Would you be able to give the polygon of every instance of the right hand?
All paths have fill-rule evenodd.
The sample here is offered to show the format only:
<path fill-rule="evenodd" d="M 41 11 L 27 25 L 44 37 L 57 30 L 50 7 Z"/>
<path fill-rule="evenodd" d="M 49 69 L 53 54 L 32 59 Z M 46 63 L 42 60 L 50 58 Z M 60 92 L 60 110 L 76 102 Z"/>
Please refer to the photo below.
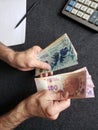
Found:
<path fill-rule="evenodd" d="M 31 117 L 34 116 L 42 117 L 54 120 L 57 119 L 58 115 L 59 117 L 60 112 L 66 109 L 70 106 L 70 99 L 68 99 L 68 95 L 66 92 L 66 97 L 64 97 L 64 100 L 60 100 L 61 96 L 61 92 L 52 92 L 48 90 L 45 90 L 38 92 L 31 96 L 25 100 L 26 111 L 29 117 L 30 115 Z"/>

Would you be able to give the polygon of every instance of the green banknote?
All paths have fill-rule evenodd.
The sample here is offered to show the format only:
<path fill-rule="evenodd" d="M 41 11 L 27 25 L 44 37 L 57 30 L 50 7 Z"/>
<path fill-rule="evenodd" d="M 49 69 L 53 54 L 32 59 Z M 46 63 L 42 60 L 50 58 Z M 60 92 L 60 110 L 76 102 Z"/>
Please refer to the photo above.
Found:
<path fill-rule="evenodd" d="M 54 71 L 62 69 L 68 67 L 78 64 L 77 57 L 77 53 L 72 43 L 67 34 L 65 34 L 63 35 L 55 41 L 52 43 L 47 47 L 38 55 L 38 59 L 41 61 L 43 61 L 50 64 L 51 68 L 51 71 Z M 36 71 L 35 75 L 37 76 L 42 73 L 45 73 L 46 71 L 47 70 L 42 70 L 36 69 Z"/>

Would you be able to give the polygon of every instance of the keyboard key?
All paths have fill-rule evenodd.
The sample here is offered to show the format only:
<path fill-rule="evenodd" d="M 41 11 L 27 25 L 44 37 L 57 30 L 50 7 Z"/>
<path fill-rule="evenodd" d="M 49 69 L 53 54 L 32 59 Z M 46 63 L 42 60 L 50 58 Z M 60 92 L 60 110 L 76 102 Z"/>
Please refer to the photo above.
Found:
<path fill-rule="evenodd" d="M 76 2 L 74 0 L 70 0 L 69 5 L 73 7 L 75 6 Z"/>
<path fill-rule="evenodd" d="M 85 0 L 84 4 L 88 6 L 91 4 L 91 0 Z"/>
<path fill-rule="evenodd" d="M 91 14 L 94 12 L 94 9 L 90 8 L 88 8 L 86 12 L 86 13 Z"/>
<path fill-rule="evenodd" d="M 98 19 L 95 23 L 98 27 Z"/>
<path fill-rule="evenodd" d="M 85 12 L 88 8 L 87 6 L 82 5 L 80 9 L 81 10 Z"/>
<path fill-rule="evenodd" d="M 82 18 L 88 21 L 90 17 L 90 15 L 86 14 L 84 14 Z"/>
<path fill-rule="evenodd" d="M 92 2 L 90 6 L 91 7 L 95 9 L 98 7 L 98 4 L 96 2 Z"/>
<path fill-rule="evenodd" d="M 98 11 L 95 11 L 90 18 L 89 21 L 90 22 L 94 24 L 95 24 L 98 19 Z"/>
<path fill-rule="evenodd" d="M 74 8 L 73 8 L 71 12 L 71 13 L 76 14 L 77 14 L 78 10 Z"/>
<path fill-rule="evenodd" d="M 80 3 L 84 3 L 85 0 L 76 0 L 79 1 Z"/>
<path fill-rule="evenodd" d="M 77 16 L 82 17 L 84 13 L 80 11 L 78 11 Z"/>
<path fill-rule="evenodd" d="M 70 12 L 72 9 L 72 7 L 71 6 L 67 6 L 65 10 Z"/>
<path fill-rule="evenodd" d="M 82 4 L 78 3 L 76 3 L 75 8 L 80 9 L 80 8 Z"/>

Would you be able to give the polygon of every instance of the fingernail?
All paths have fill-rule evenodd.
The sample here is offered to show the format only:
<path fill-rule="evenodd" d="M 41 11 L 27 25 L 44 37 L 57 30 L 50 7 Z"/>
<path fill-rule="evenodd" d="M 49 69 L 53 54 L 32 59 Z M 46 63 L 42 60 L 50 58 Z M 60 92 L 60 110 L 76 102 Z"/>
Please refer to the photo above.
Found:
<path fill-rule="evenodd" d="M 51 66 L 49 64 L 49 70 L 51 70 Z"/>

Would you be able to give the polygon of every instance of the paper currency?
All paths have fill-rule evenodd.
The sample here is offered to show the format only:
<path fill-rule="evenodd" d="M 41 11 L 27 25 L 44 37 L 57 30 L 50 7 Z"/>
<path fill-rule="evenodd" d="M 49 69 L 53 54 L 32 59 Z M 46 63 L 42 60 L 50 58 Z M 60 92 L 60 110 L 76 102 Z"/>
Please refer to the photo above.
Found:
<path fill-rule="evenodd" d="M 69 38 L 67 34 L 65 34 L 63 35 L 55 41 L 52 43 L 41 52 L 38 57 L 39 60 L 49 63 L 51 67 L 51 71 L 54 71 L 62 69 L 68 67 L 78 64 L 77 59 L 77 53 Z M 34 75 L 38 76 L 41 73 L 45 73 L 46 71 L 47 70 L 42 70 L 36 69 L 36 74 Z"/>
<path fill-rule="evenodd" d="M 35 78 L 35 81 L 37 88 L 38 91 L 45 89 L 52 91 L 63 91 L 63 93 L 69 92 L 69 97 L 72 98 L 88 98 L 95 97 L 94 94 L 94 85 L 90 75 L 89 75 L 88 71 L 86 67 L 82 68 L 78 70 L 71 72 L 57 75 L 46 77 L 39 78 Z"/>

